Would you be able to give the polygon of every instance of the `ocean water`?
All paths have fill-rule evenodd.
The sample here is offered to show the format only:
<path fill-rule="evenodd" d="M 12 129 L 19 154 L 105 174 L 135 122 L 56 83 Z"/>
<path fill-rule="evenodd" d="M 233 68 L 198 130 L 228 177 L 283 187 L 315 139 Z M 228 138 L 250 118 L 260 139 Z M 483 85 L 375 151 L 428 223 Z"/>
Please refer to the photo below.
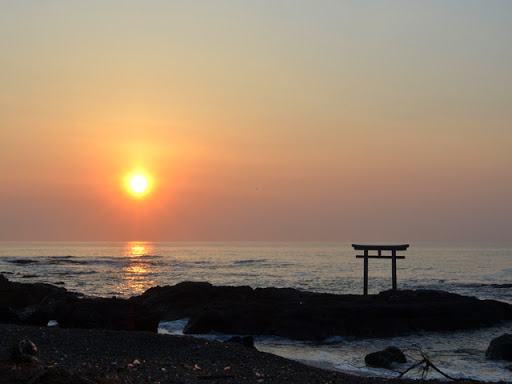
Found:
<path fill-rule="evenodd" d="M 127 242 L 123 243 L 0 243 L 0 272 L 12 281 L 52 283 L 87 295 L 128 297 L 139 294 L 153 286 L 171 285 L 184 281 L 207 281 L 216 285 L 248 285 L 252 287 L 288 287 L 317 292 L 361 294 L 363 289 L 362 274 L 362 260 L 355 258 L 356 253 L 348 243 L 168 243 Z M 420 357 L 417 347 L 424 351 L 438 368 L 453 376 L 496 381 L 501 380 L 512 381 L 512 371 L 506 369 L 507 363 L 485 361 L 485 351 L 491 339 L 507 332 L 512 334 L 512 323 L 506 323 L 499 326 L 482 330 L 451 333 L 422 333 L 399 338 L 369 339 L 332 338 L 321 343 L 307 343 L 275 338 L 261 337 L 256 340 L 258 349 L 328 368 L 368 375 L 397 376 L 396 372 L 365 367 L 364 357 L 367 353 L 393 345 L 405 349 L 411 363 Z M 398 285 L 400 289 L 437 289 L 485 299 L 492 299 L 512 303 L 512 289 L 506 286 L 512 283 L 512 244 L 447 244 L 417 243 L 401 254 L 406 258 L 398 261 Z M 391 260 L 369 260 L 369 294 L 391 289 Z M 180 334 L 186 320 L 160 324 L 160 332 Z M 410 377 L 418 377 L 419 372 L 412 372 Z M 430 371 L 428 377 L 440 377 Z M 209 337 L 224 338 L 222 334 Z"/>

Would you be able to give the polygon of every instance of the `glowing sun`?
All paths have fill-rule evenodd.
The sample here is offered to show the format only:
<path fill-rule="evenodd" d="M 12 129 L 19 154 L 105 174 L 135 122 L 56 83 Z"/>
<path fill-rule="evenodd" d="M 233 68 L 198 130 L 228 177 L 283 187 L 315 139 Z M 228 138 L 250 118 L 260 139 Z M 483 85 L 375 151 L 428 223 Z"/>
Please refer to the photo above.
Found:
<path fill-rule="evenodd" d="M 131 178 L 130 183 L 130 187 L 132 191 L 136 194 L 141 194 L 145 192 L 148 186 L 148 184 L 147 180 L 144 176 L 140 175 L 136 175 Z"/>

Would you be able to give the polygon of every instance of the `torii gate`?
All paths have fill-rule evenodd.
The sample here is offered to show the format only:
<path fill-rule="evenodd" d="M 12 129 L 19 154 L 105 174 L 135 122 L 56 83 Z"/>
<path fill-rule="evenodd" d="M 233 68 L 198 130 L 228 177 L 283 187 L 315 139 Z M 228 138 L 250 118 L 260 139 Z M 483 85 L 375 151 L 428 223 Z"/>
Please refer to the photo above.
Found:
<path fill-rule="evenodd" d="M 395 293 L 397 289 L 396 260 L 405 258 L 405 256 L 397 256 L 396 251 L 406 251 L 410 244 L 394 245 L 369 245 L 351 244 L 355 250 L 363 250 L 365 254 L 361 255 L 356 255 L 356 258 L 364 258 L 364 295 L 368 294 L 368 258 L 385 259 L 392 259 L 392 288 Z M 386 256 L 382 255 L 382 251 L 391 251 L 391 256 Z M 369 251 L 376 251 L 379 253 L 376 255 L 369 255 Z"/>

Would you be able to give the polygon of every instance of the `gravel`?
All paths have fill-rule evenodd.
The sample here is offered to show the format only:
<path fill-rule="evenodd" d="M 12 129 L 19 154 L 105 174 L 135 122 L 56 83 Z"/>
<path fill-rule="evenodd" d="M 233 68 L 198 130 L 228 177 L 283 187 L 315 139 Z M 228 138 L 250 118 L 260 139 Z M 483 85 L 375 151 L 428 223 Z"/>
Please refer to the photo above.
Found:
<path fill-rule="evenodd" d="M 394 383 L 394 380 L 356 376 L 316 368 L 238 344 L 221 342 L 185 336 L 174 336 L 143 332 L 129 332 L 102 330 L 62 329 L 50 327 L 31 327 L 6 324 L 0 324 L 0 352 L 2 359 L 0 363 L 0 383 L 53 383 L 101 384 L 112 383 L 226 383 L 337 383 L 354 384 L 377 383 Z M 29 359 L 13 358 L 12 350 L 25 338 L 29 338 L 37 347 L 37 357 Z M 418 382 L 403 380 L 399 383 Z"/>

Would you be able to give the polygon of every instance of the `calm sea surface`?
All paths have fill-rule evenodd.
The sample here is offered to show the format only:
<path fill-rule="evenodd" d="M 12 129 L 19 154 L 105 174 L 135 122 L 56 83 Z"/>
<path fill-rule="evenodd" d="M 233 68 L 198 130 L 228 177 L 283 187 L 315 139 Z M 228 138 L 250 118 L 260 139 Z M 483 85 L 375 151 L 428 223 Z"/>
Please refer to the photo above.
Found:
<path fill-rule="evenodd" d="M 184 281 L 207 281 L 217 285 L 249 285 L 253 287 L 289 287 L 318 292 L 362 294 L 362 260 L 355 258 L 356 253 L 348 243 L 169 243 L 127 242 L 123 243 L 0 243 L 0 272 L 12 281 L 29 282 L 43 282 L 60 285 L 70 290 L 90 295 L 127 297 L 138 294 L 155 285 L 171 285 Z M 512 372 L 505 369 L 506 362 L 486 362 L 484 354 L 490 340 L 506 332 L 512 332 L 512 323 L 485 330 L 445 334 L 439 333 L 424 333 L 401 338 L 353 340 L 334 338 L 321 344 L 300 343 L 282 339 L 259 338 L 256 343 L 259 349 L 326 367 L 363 374 L 386 374 L 378 370 L 364 367 L 364 354 L 391 345 L 407 348 L 409 357 L 418 358 L 412 344 L 421 346 L 439 368 L 453 375 L 491 380 L 512 380 Z M 512 283 L 512 244 L 444 244 L 420 243 L 411 245 L 408 251 L 400 253 L 407 257 L 398 261 L 398 284 L 400 289 L 438 289 L 456 293 L 512 303 L 512 289 L 505 286 Z M 387 260 L 369 260 L 369 292 L 376 293 L 391 288 L 391 262 Z M 161 332 L 180 334 L 184 322 L 161 323 Z"/>

